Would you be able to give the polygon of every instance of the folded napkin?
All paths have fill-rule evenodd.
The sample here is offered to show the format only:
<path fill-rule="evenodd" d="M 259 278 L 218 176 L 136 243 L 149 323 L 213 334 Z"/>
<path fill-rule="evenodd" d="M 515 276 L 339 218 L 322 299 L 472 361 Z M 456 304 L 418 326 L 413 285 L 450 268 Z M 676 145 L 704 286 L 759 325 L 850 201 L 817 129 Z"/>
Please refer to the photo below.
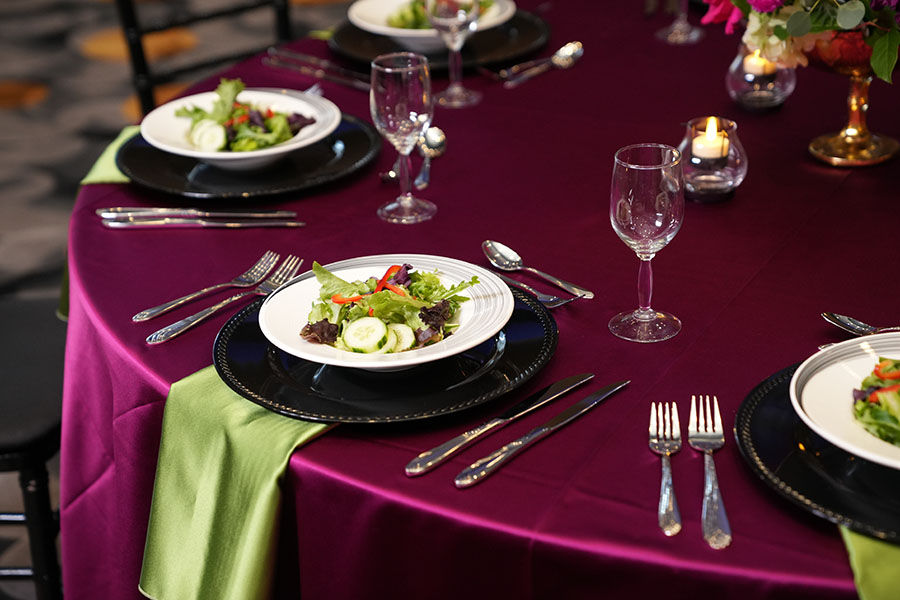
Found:
<path fill-rule="evenodd" d="M 896 600 L 900 594 L 900 545 L 894 544 L 854 532 L 845 527 L 839 527 L 848 553 L 858 594 L 861 600 Z"/>
<path fill-rule="evenodd" d="M 94 164 L 86 176 L 81 180 L 81 184 L 104 183 L 127 183 L 130 181 L 118 168 L 115 161 L 116 155 L 119 149 L 125 142 L 136 134 L 140 128 L 136 125 L 132 125 L 124 128 L 117 137 L 103 152 Z"/>
<path fill-rule="evenodd" d="M 157 470 L 139 589 L 145 596 L 159 600 L 191 599 L 242 600 L 268 597 L 274 567 L 280 498 L 279 483 L 294 449 L 332 426 L 283 417 L 240 397 L 227 387 L 211 365 L 172 385 L 166 402 Z"/>

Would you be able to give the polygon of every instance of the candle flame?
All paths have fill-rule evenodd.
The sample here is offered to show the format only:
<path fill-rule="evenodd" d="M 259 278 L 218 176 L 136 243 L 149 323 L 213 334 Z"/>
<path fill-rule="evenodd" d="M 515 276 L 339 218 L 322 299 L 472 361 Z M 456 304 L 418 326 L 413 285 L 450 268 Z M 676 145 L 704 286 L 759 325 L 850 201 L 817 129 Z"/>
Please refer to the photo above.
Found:
<path fill-rule="evenodd" d="M 760 49 L 756 49 L 753 53 L 753 57 L 757 59 L 764 60 L 766 59 L 762 59 Z"/>
<path fill-rule="evenodd" d="M 705 136 L 707 140 L 711 141 L 715 141 L 718 133 L 717 130 L 717 119 L 714 117 L 708 117 L 706 132 Z"/>

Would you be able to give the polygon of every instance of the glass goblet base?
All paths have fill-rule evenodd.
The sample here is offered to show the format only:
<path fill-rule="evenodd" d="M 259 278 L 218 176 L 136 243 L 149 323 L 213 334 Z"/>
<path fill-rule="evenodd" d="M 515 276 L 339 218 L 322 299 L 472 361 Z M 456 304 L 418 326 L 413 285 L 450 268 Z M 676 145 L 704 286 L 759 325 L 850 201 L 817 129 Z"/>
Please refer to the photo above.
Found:
<path fill-rule="evenodd" d="M 482 93 L 462 87 L 461 85 L 455 86 L 451 85 L 450 87 L 434 96 L 440 106 L 451 108 L 459 108 L 471 106 L 479 103 L 482 98 Z"/>
<path fill-rule="evenodd" d="M 630 341 L 645 343 L 651 343 L 670 339 L 680 332 L 682 326 L 680 320 L 672 314 L 653 310 L 643 311 L 638 309 L 633 311 L 627 311 L 620 313 L 611 319 L 608 326 L 610 331 L 618 337 Z"/>
<path fill-rule="evenodd" d="M 703 38 L 704 32 L 701 28 L 695 27 L 684 21 L 676 20 L 672 25 L 656 32 L 656 37 L 665 42 L 672 45 L 685 45 L 694 44 L 698 42 Z"/>
<path fill-rule="evenodd" d="M 377 213 L 380 218 L 388 222 L 403 224 L 412 224 L 422 222 L 430 219 L 437 213 L 437 207 L 433 202 L 415 197 L 411 194 L 402 195 L 378 208 Z"/>

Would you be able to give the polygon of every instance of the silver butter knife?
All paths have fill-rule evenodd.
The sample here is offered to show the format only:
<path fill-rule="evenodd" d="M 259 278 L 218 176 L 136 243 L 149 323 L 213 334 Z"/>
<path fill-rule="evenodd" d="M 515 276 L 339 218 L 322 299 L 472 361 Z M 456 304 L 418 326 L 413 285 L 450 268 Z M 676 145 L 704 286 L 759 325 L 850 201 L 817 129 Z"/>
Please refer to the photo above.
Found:
<path fill-rule="evenodd" d="M 405 470 L 406 476 L 414 476 L 421 475 L 429 471 L 482 435 L 494 430 L 498 430 L 512 421 L 555 399 L 594 377 L 593 373 L 586 373 L 571 376 L 548 386 L 538 391 L 498 416 L 430 450 L 421 453 L 406 466 Z"/>
<path fill-rule="evenodd" d="M 474 463 L 459 473 L 454 481 L 457 488 L 464 488 L 469 487 L 481 481 L 494 472 L 507 461 L 528 446 L 552 433 L 577 418 L 621 388 L 628 384 L 631 380 L 623 380 L 610 385 L 586 397 L 561 413 L 548 422 L 500 448 L 496 451 Z"/>
<path fill-rule="evenodd" d="M 170 227 L 174 228 L 195 227 L 224 228 L 282 227 L 302 227 L 306 225 L 304 222 L 285 220 L 239 219 L 227 221 L 221 221 L 198 218 L 172 218 L 154 218 L 104 219 L 102 222 L 104 226 L 115 229 L 136 228 L 157 228 Z"/>
<path fill-rule="evenodd" d="M 116 220 L 126 220 L 132 218 L 174 217 L 241 218 L 289 219 L 297 216 L 296 211 L 280 210 L 242 211 L 207 211 L 191 208 L 143 207 L 111 207 L 97 209 L 96 214 L 105 219 Z"/>

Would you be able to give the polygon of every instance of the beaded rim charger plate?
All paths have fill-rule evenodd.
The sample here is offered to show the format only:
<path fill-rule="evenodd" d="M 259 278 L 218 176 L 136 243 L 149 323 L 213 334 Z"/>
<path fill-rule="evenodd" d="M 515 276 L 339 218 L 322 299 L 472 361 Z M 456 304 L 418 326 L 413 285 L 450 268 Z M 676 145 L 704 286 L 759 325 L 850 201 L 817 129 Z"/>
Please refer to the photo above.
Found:
<path fill-rule="evenodd" d="M 736 441 L 742 455 L 752 470 L 775 492 L 795 505 L 819 517 L 867 535 L 894 542 L 900 541 L 900 501 L 895 493 L 900 487 L 900 471 L 865 460 L 831 444 L 804 424 L 793 408 L 789 392 L 791 380 L 798 365 L 794 365 L 771 376 L 757 386 L 745 399 L 738 411 L 735 421 Z"/>
<path fill-rule="evenodd" d="M 458 412 L 495 399 L 521 386 L 545 366 L 553 356 L 558 342 L 557 326 L 549 311 L 532 296 L 512 289 L 515 303 L 512 315 L 504 327 L 490 339 L 459 354 L 401 371 L 379 372 L 315 363 L 284 352 L 269 342 L 259 327 L 260 299 L 240 311 L 222 327 L 214 344 L 213 361 L 218 373 L 228 386 L 241 396 L 279 414 L 298 419 L 326 422 L 362 423 L 387 423 L 421 420 Z"/>

